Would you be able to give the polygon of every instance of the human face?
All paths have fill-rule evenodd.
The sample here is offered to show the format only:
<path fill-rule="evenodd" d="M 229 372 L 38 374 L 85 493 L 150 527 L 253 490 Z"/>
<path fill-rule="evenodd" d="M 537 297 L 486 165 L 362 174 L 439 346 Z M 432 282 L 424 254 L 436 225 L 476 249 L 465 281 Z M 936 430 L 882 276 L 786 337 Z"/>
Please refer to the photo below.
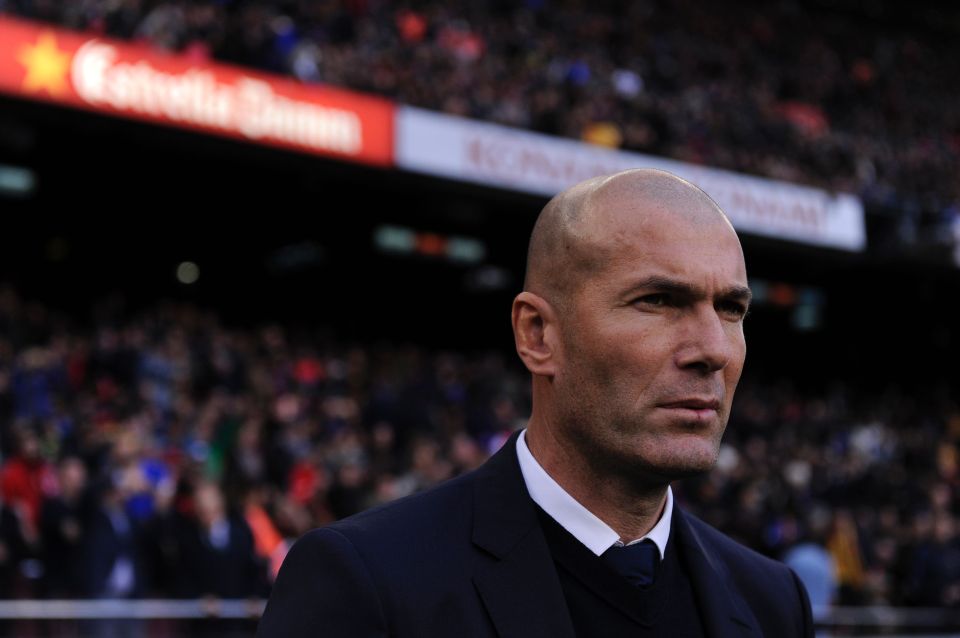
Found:
<path fill-rule="evenodd" d="M 643 482 L 662 482 L 709 470 L 715 463 L 746 353 L 742 322 L 750 299 L 740 242 L 725 220 L 704 202 L 706 221 L 662 210 L 642 215 L 617 213 L 598 226 L 592 242 L 603 256 L 601 264 L 571 295 L 570 306 L 560 322 L 562 357 L 553 381 L 558 431 L 598 474 L 613 472 Z"/>

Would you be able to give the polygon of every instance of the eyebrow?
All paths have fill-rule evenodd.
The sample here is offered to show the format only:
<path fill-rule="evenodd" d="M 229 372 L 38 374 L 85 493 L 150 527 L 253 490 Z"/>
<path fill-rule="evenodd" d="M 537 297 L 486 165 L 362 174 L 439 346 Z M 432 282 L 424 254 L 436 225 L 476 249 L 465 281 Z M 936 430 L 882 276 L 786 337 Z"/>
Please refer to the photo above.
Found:
<path fill-rule="evenodd" d="M 629 288 L 628 294 L 637 292 L 643 289 L 651 289 L 660 292 L 667 292 L 691 298 L 702 299 L 707 297 L 706 292 L 700 287 L 681 281 L 658 275 L 654 275 L 639 281 Z M 751 290 L 744 286 L 732 286 L 719 291 L 717 298 L 738 300 L 748 305 L 753 295 Z"/>

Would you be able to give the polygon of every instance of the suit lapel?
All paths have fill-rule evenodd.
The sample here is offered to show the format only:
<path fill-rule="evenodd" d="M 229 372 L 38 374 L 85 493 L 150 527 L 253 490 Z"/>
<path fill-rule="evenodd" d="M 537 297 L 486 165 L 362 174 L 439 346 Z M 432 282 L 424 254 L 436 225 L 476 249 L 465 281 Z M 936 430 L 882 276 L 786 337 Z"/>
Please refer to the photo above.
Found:
<path fill-rule="evenodd" d="M 477 473 L 474 488 L 473 542 L 480 550 L 473 578 L 474 584 L 500 638 L 574 638 L 573 627 L 553 561 L 520 471 L 515 451 L 518 432 Z M 710 638 L 756 638 L 762 635 L 754 615 L 735 587 L 726 566 L 716 555 L 679 508 L 674 508 L 673 538 L 679 543 L 694 590 L 704 628 Z"/>
<path fill-rule="evenodd" d="M 527 492 L 516 456 L 517 433 L 478 472 L 475 483 L 473 543 L 481 550 L 474 572 L 474 584 L 501 638 L 574 638 L 574 632 L 552 557 L 538 522 L 533 503 Z"/>
<path fill-rule="evenodd" d="M 673 515 L 675 519 L 674 535 L 680 544 L 694 590 L 704 628 L 710 638 L 757 637 L 762 635 L 755 617 L 733 584 L 725 564 L 721 562 L 679 508 L 675 508 Z"/>

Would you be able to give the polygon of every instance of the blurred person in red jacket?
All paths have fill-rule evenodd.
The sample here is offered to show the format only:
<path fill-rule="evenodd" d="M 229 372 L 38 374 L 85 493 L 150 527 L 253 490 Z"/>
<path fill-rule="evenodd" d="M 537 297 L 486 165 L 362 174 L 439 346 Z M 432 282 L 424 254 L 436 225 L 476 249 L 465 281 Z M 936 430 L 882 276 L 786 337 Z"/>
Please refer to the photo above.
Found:
<path fill-rule="evenodd" d="M 29 528 L 28 533 L 35 536 L 39 528 L 41 504 L 45 496 L 56 494 L 56 475 L 49 462 L 42 457 L 39 438 L 31 429 L 22 429 L 15 434 L 16 453 L 5 462 L 0 470 L 0 495 L 6 504 L 23 517 L 25 523 Z"/>

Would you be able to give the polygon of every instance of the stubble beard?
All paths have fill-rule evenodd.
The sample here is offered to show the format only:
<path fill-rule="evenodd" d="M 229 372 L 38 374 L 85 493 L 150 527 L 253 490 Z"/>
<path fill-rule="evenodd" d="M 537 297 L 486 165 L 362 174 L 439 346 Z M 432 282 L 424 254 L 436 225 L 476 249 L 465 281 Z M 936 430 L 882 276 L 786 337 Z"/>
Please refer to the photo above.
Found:
<path fill-rule="evenodd" d="M 579 464 L 589 475 L 586 479 L 590 481 L 618 482 L 638 493 L 665 486 L 675 480 L 701 475 L 710 471 L 715 467 L 719 453 L 720 442 L 726 423 L 726 415 L 722 415 L 720 430 L 712 435 L 710 440 L 682 440 L 682 434 L 655 429 L 643 419 L 643 415 L 634 415 L 609 404 L 598 405 L 597 401 L 588 402 L 578 401 L 572 396 L 566 396 L 567 410 L 557 418 L 559 429 Z"/>

